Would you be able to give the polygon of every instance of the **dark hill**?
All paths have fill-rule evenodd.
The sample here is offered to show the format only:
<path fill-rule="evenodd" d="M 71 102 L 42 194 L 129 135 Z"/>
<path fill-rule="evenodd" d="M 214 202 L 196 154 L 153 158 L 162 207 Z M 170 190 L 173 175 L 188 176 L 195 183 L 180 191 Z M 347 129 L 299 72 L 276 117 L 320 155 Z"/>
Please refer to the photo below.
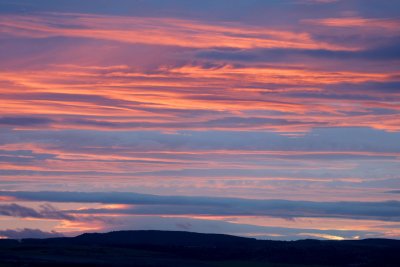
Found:
<path fill-rule="evenodd" d="M 119 231 L 107 233 L 86 233 L 73 238 L 61 238 L 39 239 L 25 239 L 21 241 L 26 244 L 63 244 L 86 245 L 100 245 L 123 246 L 129 246 L 148 245 L 153 246 L 196 247 L 237 247 L 256 244 L 258 241 L 255 239 L 219 234 L 205 234 L 177 231 L 159 231 L 150 230 L 146 231 Z"/>
<path fill-rule="evenodd" d="M 244 266 L 287 267 L 312 266 L 393 267 L 400 267 L 400 240 L 370 239 L 355 241 L 328 241 L 314 240 L 288 241 L 269 241 L 218 234 L 203 234 L 187 232 L 165 231 L 121 231 L 101 234 L 97 233 L 85 234 L 72 238 L 28 239 L 24 239 L 19 242 L 14 240 L 0 240 L 0 266 L 144 266 L 169 266 L 173 267 L 188 266 Z"/>

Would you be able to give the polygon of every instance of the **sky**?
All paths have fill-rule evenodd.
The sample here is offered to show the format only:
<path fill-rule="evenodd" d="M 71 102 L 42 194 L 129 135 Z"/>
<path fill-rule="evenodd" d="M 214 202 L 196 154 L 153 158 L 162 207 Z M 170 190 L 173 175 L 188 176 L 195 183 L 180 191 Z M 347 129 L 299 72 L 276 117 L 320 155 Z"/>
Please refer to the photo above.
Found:
<path fill-rule="evenodd" d="M 395 0 L 147 0 L 0 0 L 0 238 L 74 236 L 84 232 L 104 232 L 118 230 L 172 230 L 229 234 L 274 240 L 329 239 L 400 238 L 400 15 L 400 2 Z"/>

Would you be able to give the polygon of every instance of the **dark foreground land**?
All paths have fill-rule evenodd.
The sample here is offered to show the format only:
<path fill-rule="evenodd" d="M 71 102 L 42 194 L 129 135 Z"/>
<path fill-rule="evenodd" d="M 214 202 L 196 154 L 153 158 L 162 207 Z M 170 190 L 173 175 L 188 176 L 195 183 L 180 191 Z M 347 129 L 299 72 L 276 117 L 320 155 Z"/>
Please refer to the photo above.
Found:
<path fill-rule="evenodd" d="M 20 241 L 14 240 L 0 240 L 0 266 L 123 266 L 150 267 L 155 266 L 188 267 L 206 266 L 213 267 L 235 266 L 254 267 L 289 267 L 312 266 L 317 267 L 328 266 L 377 267 L 400 267 L 400 240 L 372 239 L 356 241 L 329 241 L 307 240 L 287 242 L 281 241 L 267 241 L 224 235 L 158 231 L 122 231 L 103 234 L 84 234 L 74 238 L 26 239 Z"/>

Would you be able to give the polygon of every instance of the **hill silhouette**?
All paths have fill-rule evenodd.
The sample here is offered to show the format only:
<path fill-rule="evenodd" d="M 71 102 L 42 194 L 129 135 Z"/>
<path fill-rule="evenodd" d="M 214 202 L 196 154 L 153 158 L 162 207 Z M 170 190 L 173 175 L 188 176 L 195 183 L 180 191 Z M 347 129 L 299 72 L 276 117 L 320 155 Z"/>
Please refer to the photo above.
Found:
<path fill-rule="evenodd" d="M 272 241 L 218 234 L 205 234 L 175 231 L 119 231 L 107 233 L 89 233 L 70 238 L 66 237 L 42 239 L 0 240 L 0 266 L 137 266 L 248 266 L 282 266 L 327 266 L 396 267 L 400 266 L 400 240 L 380 239 L 374 239 L 339 241 L 306 240 L 294 241 Z"/>

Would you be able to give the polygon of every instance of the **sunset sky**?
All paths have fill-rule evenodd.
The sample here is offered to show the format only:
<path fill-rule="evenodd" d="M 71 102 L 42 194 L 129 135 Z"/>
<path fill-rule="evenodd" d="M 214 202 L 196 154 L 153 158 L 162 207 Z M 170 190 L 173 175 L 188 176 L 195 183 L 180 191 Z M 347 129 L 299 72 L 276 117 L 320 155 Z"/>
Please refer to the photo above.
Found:
<path fill-rule="evenodd" d="M 0 238 L 72 236 L 85 232 L 149 229 L 220 233 L 269 239 L 288 240 L 311 238 L 333 239 L 400 238 L 400 0 L 70 0 L 0 0 Z"/>

